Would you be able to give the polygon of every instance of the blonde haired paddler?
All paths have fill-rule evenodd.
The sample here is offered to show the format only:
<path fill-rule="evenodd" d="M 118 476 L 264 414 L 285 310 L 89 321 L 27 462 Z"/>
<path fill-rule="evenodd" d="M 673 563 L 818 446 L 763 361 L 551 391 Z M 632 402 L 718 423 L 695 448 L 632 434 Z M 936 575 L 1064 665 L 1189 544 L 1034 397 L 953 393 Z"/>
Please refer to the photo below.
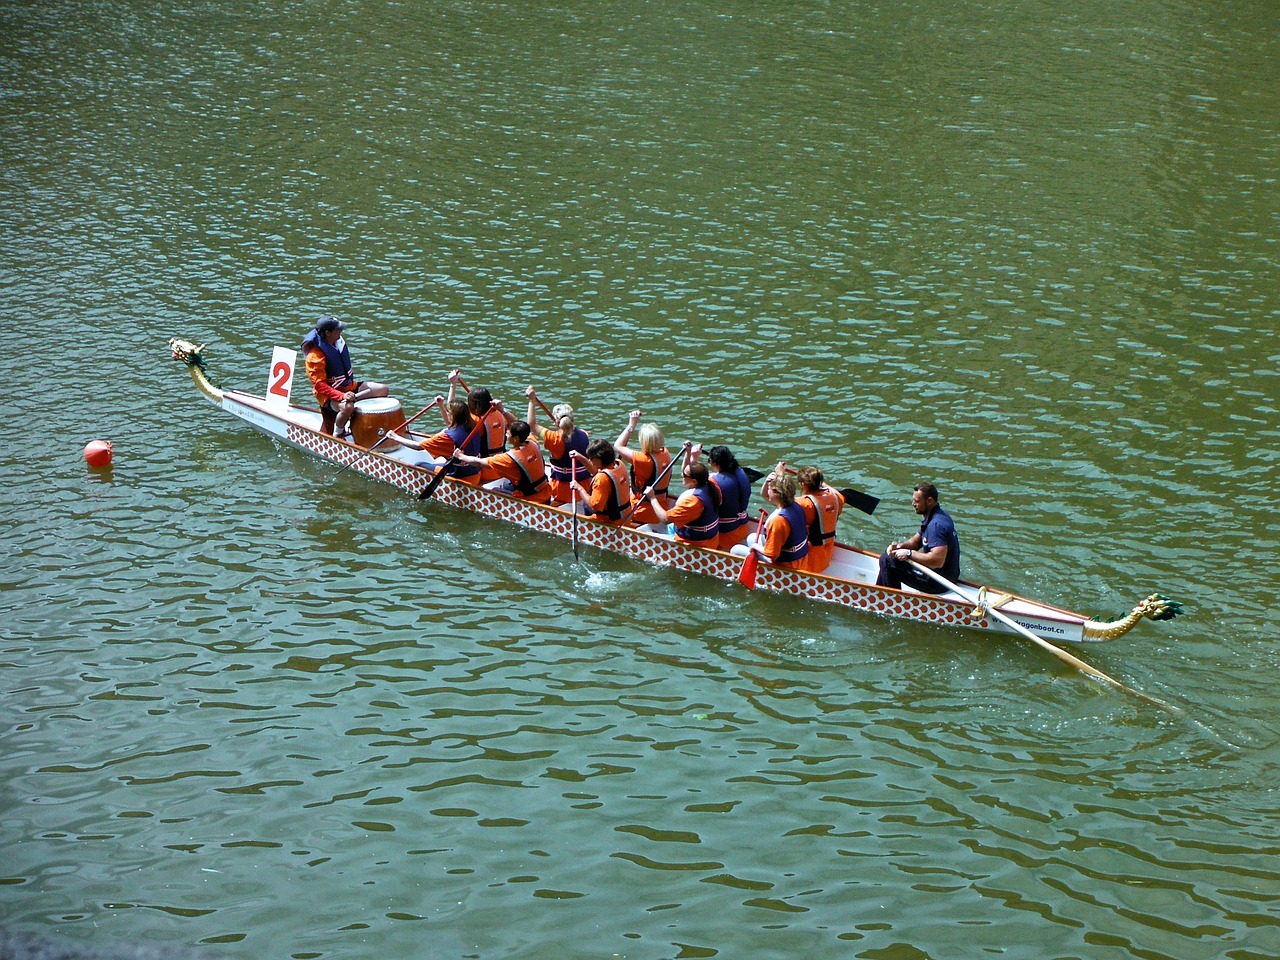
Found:
<path fill-rule="evenodd" d="M 615 444 L 617 457 L 631 465 L 631 486 L 633 494 L 631 524 L 638 526 L 648 525 L 653 532 L 665 532 L 665 526 L 642 493 L 648 486 L 654 486 L 658 503 L 666 510 L 672 503 L 666 478 L 673 460 L 666 446 L 663 432 L 656 423 L 645 423 L 639 430 L 637 451 L 628 445 L 644 413 L 638 409 L 630 412 L 628 423 L 621 432 Z"/>
<path fill-rule="evenodd" d="M 533 436 L 541 442 L 548 455 L 548 478 L 552 503 L 563 504 L 572 501 L 573 461 L 572 453 L 585 454 L 591 441 L 587 432 L 575 426 L 573 407 L 566 403 L 561 403 L 550 409 L 538 398 L 534 387 L 530 384 L 525 393 L 529 400 L 527 418 Z M 553 427 L 542 427 L 537 424 L 535 403 L 551 417 Z"/>

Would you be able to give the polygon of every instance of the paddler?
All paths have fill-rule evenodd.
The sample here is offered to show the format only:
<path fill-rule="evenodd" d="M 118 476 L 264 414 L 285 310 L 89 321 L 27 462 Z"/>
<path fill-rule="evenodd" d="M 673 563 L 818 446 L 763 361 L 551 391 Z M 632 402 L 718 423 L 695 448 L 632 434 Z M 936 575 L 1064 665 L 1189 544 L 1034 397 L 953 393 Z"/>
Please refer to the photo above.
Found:
<path fill-rule="evenodd" d="M 840 492 L 826 485 L 823 470 L 813 466 L 802 466 L 795 471 L 800 491 L 796 502 L 802 507 L 808 527 L 809 551 L 805 568 L 811 572 L 820 573 L 829 567 L 834 553 L 837 523 L 846 502 Z M 778 470 L 785 469 L 785 464 L 779 464 Z"/>
<path fill-rule="evenodd" d="M 922 517 L 919 531 L 903 542 L 891 542 L 880 558 L 877 585 L 897 588 L 905 585 L 920 591 L 934 594 L 946 592 L 947 588 L 910 566 L 911 560 L 938 571 L 942 577 L 956 583 L 960 578 L 960 546 L 957 532 L 950 516 L 940 507 L 938 492 L 933 483 L 925 481 L 917 484 L 913 489 L 912 503 L 914 511 Z"/>
<path fill-rule="evenodd" d="M 528 400 L 527 421 L 534 437 L 540 441 L 548 454 L 548 470 L 552 504 L 569 503 L 572 499 L 573 453 L 585 454 L 591 441 L 587 432 L 575 426 L 573 406 L 561 402 L 550 409 L 554 424 L 550 427 L 540 427 L 537 422 L 535 405 L 539 402 L 534 386 L 530 385 L 526 390 Z"/>
<path fill-rule="evenodd" d="M 443 465 L 461 446 L 463 453 L 478 456 L 480 452 L 479 434 L 472 435 L 475 422 L 465 401 L 457 399 L 445 404 L 445 397 L 437 395 L 436 402 L 444 412 L 445 429 L 420 441 L 388 429 L 388 438 L 408 448 L 425 451 L 435 459 L 436 465 Z M 458 462 L 448 468 L 446 475 L 472 485 L 479 485 L 481 477 L 481 467 L 471 464 Z"/>
<path fill-rule="evenodd" d="M 720 489 L 711 482 L 707 466 L 699 461 L 684 464 L 682 479 L 685 488 L 669 511 L 661 505 L 652 486 L 645 489 L 644 496 L 659 521 L 671 525 L 673 538 L 677 541 L 707 548 L 717 548 L 719 533 L 718 507 L 720 500 Z"/>
<path fill-rule="evenodd" d="M 758 539 L 754 533 L 747 537 L 747 546 L 778 567 L 805 571 L 809 546 L 807 532 L 808 528 L 802 507 L 796 503 L 797 485 L 794 476 L 776 471 L 766 477 L 761 494 L 776 507 L 766 520 L 763 535 Z"/>
<path fill-rule="evenodd" d="M 331 314 L 318 319 L 314 328 L 304 336 L 301 346 L 305 358 L 307 374 L 320 407 L 322 418 L 321 433 L 351 441 L 349 423 L 358 400 L 386 397 L 390 391 L 387 385 L 372 381 L 358 381 L 354 375 L 349 350 L 342 335 L 345 325 Z"/>
<path fill-rule="evenodd" d="M 638 429 L 639 450 L 634 450 L 628 445 L 644 412 L 634 410 L 629 415 L 628 424 L 621 432 L 615 444 L 616 455 L 631 466 L 631 486 L 635 508 L 630 521 L 633 526 L 647 526 L 652 532 L 665 532 L 665 523 L 660 520 L 643 494 L 644 490 L 666 471 L 673 458 L 666 447 L 663 432 L 656 423 L 646 423 Z M 669 474 L 663 480 L 660 488 L 655 491 L 659 503 L 665 509 L 673 502 L 668 494 Z"/>
<path fill-rule="evenodd" d="M 734 546 L 744 542 L 750 531 L 748 509 L 752 488 L 751 481 L 728 446 L 718 445 L 711 448 L 707 456 L 713 468 L 709 479 L 719 489 L 720 501 L 718 509 L 719 523 L 718 549 L 730 551 Z M 702 449 L 702 444 L 694 444 L 690 451 L 690 462 L 698 462 Z"/>
<path fill-rule="evenodd" d="M 476 420 L 484 424 L 480 432 L 482 456 L 487 457 L 500 453 L 504 450 L 508 425 L 515 420 L 515 416 L 506 412 L 501 401 L 495 401 L 487 388 L 471 388 L 467 394 L 467 403 Z M 449 376 L 450 385 L 448 398 L 451 402 L 461 381 L 461 369 L 453 369 Z"/>
<path fill-rule="evenodd" d="M 589 488 L 579 480 L 575 482 L 579 510 L 607 523 L 619 525 L 629 509 L 632 498 L 630 484 L 625 466 L 618 460 L 613 444 L 606 440 L 598 439 L 591 442 L 584 454 L 573 453 L 573 458 L 579 468 L 577 474 L 579 478 L 590 476 Z"/>
<path fill-rule="evenodd" d="M 540 446 L 531 436 L 528 422 L 515 420 L 508 425 L 507 438 L 511 446 L 508 451 L 481 458 L 458 453 L 457 458 L 460 463 L 481 466 L 481 482 L 486 488 L 536 502 L 549 503 L 550 492 Z"/>

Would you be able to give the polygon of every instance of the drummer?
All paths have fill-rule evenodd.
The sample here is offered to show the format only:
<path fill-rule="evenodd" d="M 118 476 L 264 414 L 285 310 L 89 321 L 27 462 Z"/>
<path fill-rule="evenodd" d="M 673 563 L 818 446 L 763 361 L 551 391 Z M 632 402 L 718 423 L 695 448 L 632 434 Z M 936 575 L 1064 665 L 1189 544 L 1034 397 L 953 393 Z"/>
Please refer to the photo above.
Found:
<path fill-rule="evenodd" d="M 390 391 L 387 385 L 372 381 L 358 381 L 354 375 L 349 350 L 342 335 L 345 325 L 334 316 L 327 315 L 319 318 L 314 328 L 305 335 L 302 341 L 302 350 L 306 359 L 306 371 L 319 404 L 322 418 L 321 432 L 348 441 L 352 440 L 349 424 L 357 402 L 364 399 L 388 397 Z"/>

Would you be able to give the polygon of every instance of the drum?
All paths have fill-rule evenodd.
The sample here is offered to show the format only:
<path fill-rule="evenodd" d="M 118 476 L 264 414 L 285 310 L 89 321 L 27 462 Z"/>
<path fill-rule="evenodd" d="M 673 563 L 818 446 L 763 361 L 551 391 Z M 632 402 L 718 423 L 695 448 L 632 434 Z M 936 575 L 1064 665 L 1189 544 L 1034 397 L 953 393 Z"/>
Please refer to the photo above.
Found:
<path fill-rule="evenodd" d="M 383 438 L 387 431 L 396 429 L 402 426 L 405 419 L 402 413 L 400 401 L 391 397 L 384 398 L 371 398 L 357 401 L 351 421 L 351 426 L 354 442 L 363 447 L 371 447 Z M 389 439 L 378 446 L 378 451 L 388 451 L 398 448 L 399 444 Z"/>

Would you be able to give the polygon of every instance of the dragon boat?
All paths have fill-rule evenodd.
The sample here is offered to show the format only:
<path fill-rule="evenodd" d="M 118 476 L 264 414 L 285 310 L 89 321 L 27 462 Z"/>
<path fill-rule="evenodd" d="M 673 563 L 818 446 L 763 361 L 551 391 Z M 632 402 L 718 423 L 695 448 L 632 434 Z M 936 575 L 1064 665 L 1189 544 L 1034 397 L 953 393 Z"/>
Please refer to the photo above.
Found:
<path fill-rule="evenodd" d="M 383 397 L 380 407 L 360 407 L 352 422 L 353 440 L 339 439 L 322 432 L 318 407 L 297 405 L 289 399 L 296 352 L 276 347 L 266 395 L 216 387 L 207 374 L 202 345 L 175 338 L 168 341 L 173 358 L 185 364 L 198 390 L 208 401 L 262 433 L 303 452 L 419 496 L 430 487 L 435 500 L 452 507 L 512 523 L 548 535 L 628 556 L 637 560 L 727 581 L 737 581 L 744 560 L 738 554 L 686 544 L 646 530 L 617 526 L 579 515 L 576 522 L 569 508 L 537 503 L 437 475 L 437 463 L 431 456 L 384 439 L 386 432 L 402 428 L 405 421 L 397 401 Z M 1103 621 L 1028 598 L 963 581 L 941 595 L 877 586 L 878 555 L 837 541 L 831 565 L 822 573 L 802 572 L 760 563 L 755 588 L 844 606 L 858 611 L 972 631 L 1031 634 L 1043 641 L 1074 642 L 1109 640 L 1124 635 L 1143 619 L 1168 620 L 1180 613 L 1180 604 L 1154 593 L 1121 618 Z"/>

